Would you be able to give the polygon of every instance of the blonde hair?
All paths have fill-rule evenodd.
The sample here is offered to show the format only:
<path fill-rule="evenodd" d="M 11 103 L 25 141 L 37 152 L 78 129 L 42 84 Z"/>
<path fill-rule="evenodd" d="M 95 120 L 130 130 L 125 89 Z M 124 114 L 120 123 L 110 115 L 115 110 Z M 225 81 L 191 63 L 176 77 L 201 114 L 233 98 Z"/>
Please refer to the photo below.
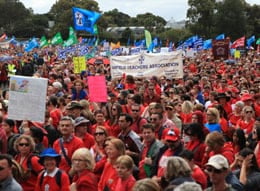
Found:
<path fill-rule="evenodd" d="M 117 165 L 121 165 L 125 167 L 129 170 L 132 170 L 134 166 L 134 164 L 133 160 L 130 156 L 126 155 L 124 155 L 120 156 L 118 159 L 117 157 L 116 164 Z"/>
<path fill-rule="evenodd" d="M 14 145 L 14 150 L 17 152 L 19 152 L 18 147 L 21 140 L 24 139 L 28 142 L 30 147 L 30 151 L 33 152 L 35 149 L 35 142 L 31 136 L 27 135 L 23 135 L 25 134 L 21 135 L 15 140 Z"/>
<path fill-rule="evenodd" d="M 188 101 L 185 101 L 183 102 L 181 108 L 182 106 L 182 112 L 184 113 L 188 113 L 192 112 L 194 105 L 193 106 L 192 102 Z"/>
<path fill-rule="evenodd" d="M 113 139 L 109 140 L 109 144 L 110 143 L 119 151 L 119 155 L 124 155 L 125 153 L 125 146 L 123 141 L 117 138 L 111 138 Z"/>
<path fill-rule="evenodd" d="M 166 168 L 165 174 L 165 178 L 170 181 L 178 177 L 186 177 L 190 176 L 192 171 L 189 165 L 183 158 L 175 156 L 171 157 L 169 157 Z"/>
<path fill-rule="evenodd" d="M 87 148 L 80 148 L 78 149 L 74 152 L 72 156 L 72 160 L 76 158 L 82 158 L 86 163 L 86 169 L 91 170 L 93 170 L 95 165 L 95 161 L 92 154 L 90 152 Z"/>
<path fill-rule="evenodd" d="M 210 108 L 209 109 L 208 107 L 207 112 L 209 111 L 214 117 L 215 115 L 215 120 L 214 121 L 215 123 L 219 123 L 220 119 L 220 114 L 218 110 L 219 109 L 217 109 L 213 107 Z"/>
<path fill-rule="evenodd" d="M 132 190 L 135 191 L 160 191 L 161 189 L 157 182 L 149 178 L 144 178 L 146 179 L 142 179 L 136 182 Z"/>

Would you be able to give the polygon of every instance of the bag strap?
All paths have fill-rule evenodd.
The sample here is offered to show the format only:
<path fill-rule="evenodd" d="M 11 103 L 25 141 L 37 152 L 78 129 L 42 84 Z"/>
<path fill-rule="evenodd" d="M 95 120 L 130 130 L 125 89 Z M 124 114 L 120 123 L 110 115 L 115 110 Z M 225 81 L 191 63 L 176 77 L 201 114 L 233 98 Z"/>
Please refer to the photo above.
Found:
<path fill-rule="evenodd" d="M 61 188 L 61 179 L 62 171 L 59 169 L 55 175 L 55 179 L 58 186 Z M 44 172 L 42 172 L 42 174 L 40 176 L 40 181 L 39 182 L 41 188 L 43 182 L 44 176 Z"/>
<path fill-rule="evenodd" d="M 71 164 L 71 161 L 67 155 L 64 148 L 62 138 L 60 138 L 59 141 L 60 147 L 64 157 L 65 157 L 65 159 L 69 166 L 71 166 L 72 162 Z"/>

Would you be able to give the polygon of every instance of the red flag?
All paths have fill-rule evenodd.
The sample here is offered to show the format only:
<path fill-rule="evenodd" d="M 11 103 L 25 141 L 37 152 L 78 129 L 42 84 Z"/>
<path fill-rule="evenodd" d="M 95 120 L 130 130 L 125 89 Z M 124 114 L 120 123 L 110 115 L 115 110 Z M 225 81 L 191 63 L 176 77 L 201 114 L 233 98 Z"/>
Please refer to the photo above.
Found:
<path fill-rule="evenodd" d="M 231 48 L 236 49 L 234 48 L 240 47 L 245 45 L 245 36 L 242 37 L 233 42 L 233 45 L 232 43 Z"/>
<path fill-rule="evenodd" d="M 2 41 L 6 39 L 7 35 L 5 33 L 0 37 L 0 41 Z"/>

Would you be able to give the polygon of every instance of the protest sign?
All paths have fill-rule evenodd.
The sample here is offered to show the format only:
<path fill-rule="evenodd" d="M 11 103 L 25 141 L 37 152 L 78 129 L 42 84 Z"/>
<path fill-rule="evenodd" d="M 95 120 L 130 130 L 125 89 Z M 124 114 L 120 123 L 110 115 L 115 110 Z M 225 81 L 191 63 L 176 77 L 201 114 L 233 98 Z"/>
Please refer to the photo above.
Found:
<path fill-rule="evenodd" d="M 107 102 L 107 95 L 106 80 L 104 76 L 89 76 L 88 79 L 89 98 L 90 101 L 95 102 Z"/>
<path fill-rule="evenodd" d="M 213 55 L 215 60 L 223 58 L 224 59 L 228 59 L 229 53 L 229 41 L 228 39 L 224 39 L 222 40 L 212 40 L 212 45 L 213 49 L 212 47 Z"/>
<path fill-rule="evenodd" d="M 239 59 L 241 55 L 239 50 L 236 50 L 234 53 L 234 58 Z"/>
<path fill-rule="evenodd" d="M 80 56 L 82 57 L 73 57 L 74 71 L 75 74 L 80 74 L 81 72 L 86 70 L 86 61 L 84 56 Z"/>
<path fill-rule="evenodd" d="M 9 91 L 8 114 L 8 118 L 15 120 L 27 120 L 40 122 L 44 122 L 45 118 L 45 109 L 46 101 L 47 85 L 48 79 L 42 78 L 38 78 L 19 76 L 11 76 L 10 81 Z"/>
<path fill-rule="evenodd" d="M 182 51 L 173 51 L 175 52 L 163 53 L 142 53 L 138 55 L 124 56 L 113 56 L 110 58 L 111 72 L 112 79 L 121 77 L 124 73 L 136 77 L 145 77 L 158 76 L 158 77 L 163 75 L 167 77 L 176 78 L 183 78 L 183 70 Z"/>

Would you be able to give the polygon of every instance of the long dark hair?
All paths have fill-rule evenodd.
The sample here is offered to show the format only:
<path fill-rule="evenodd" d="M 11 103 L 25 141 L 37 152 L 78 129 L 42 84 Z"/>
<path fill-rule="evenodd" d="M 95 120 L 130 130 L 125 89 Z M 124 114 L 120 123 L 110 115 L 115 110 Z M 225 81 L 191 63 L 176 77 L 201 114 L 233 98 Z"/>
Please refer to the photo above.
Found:
<path fill-rule="evenodd" d="M 234 133 L 235 134 L 237 135 L 238 140 L 237 145 L 239 146 L 240 150 L 241 150 L 246 147 L 246 140 L 244 131 L 241 129 L 236 129 Z"/>

